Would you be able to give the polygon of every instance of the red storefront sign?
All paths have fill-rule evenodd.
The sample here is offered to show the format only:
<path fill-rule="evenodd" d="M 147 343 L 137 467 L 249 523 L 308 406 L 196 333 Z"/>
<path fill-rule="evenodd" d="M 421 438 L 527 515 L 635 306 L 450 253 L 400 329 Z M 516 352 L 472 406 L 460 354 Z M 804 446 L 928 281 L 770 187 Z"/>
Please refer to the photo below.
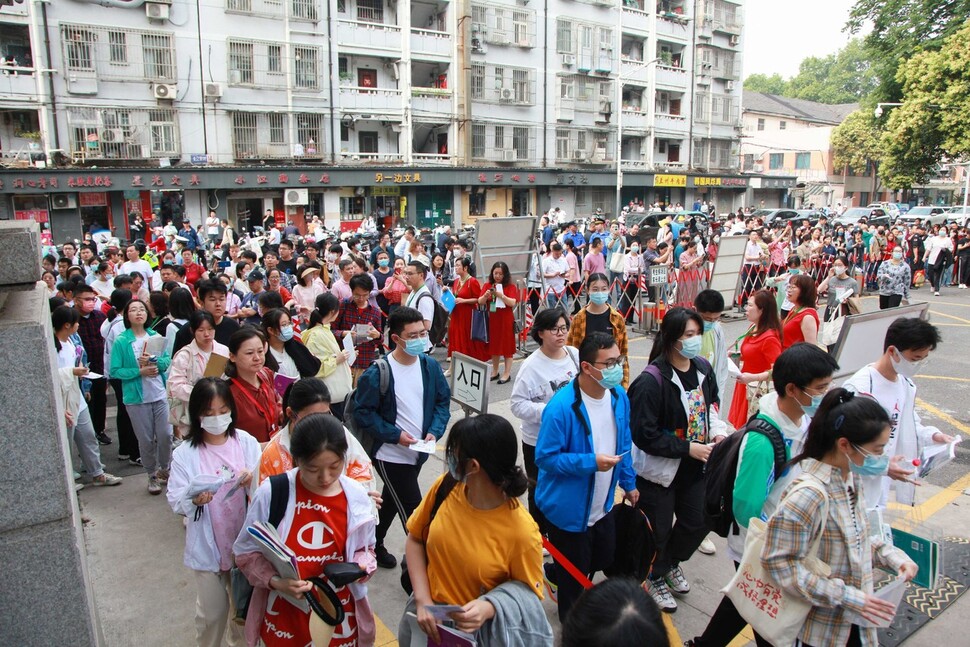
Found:
<path fill-rule="evenodd" d="M 46 223 L 49 219 L 49 212 L 46 210 L 41 210 L 37 209 L 35 210 L 19 210 L 14 212 L 15 220 L 32 220 L 39 223 Z"/>
<path fill-rule="evenodd" d="M 80 192 L 78 195 L 79 206 L 84 207 L 94 207 L 107 206 L 107 196 L 105 192 Z"/>

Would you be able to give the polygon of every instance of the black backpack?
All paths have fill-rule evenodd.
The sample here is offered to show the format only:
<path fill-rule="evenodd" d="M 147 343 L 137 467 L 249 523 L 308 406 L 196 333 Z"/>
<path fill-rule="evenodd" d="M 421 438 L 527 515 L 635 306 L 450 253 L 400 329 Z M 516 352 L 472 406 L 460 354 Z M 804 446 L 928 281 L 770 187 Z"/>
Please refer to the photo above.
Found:
<path fill-rule="evenodd" d="M 448 330 L 449 314 L 438 300 L 429 293 L 420 296 L 415 304 L 416 307 L 422 298 L 430 298 L 434 306 L 432 324 L 429 333 L 429 338 L 432 344 L 436 346 L 444 340 Z"/>
<path fill-rule="evenodd" d="M 743 429 L 726 437 L 723 441 L 713 446 L 705 467 L 706 479 L 706 488 L 704 506 L 704 516 L 707 527 L 722 537 L 727 537 L 730 533 L 738 534 L 739 528 L 734 516 L 733 507 L 733 493 L 743 438 L 748 433 L 760 433 L 770 440 L 774 453 L 774 473 L 776 477 L 781 474 L 788 459 L 784 439 L 778 427 L 765 415 L 758 413 L 750 418 Z"/>
<path fill-rule="evenodd" d="M 377 441 L 371 432 L 358 423 L 355 414 L 357 406 L 355 397 L 356 388 L 346 395 L 344 403 L 343 416 L 344 424 L 361 444 L 367 455 L 373 457 L 373 449 Z M 381 404 L 383 409 L 383 400 L 389 391 L 390 379 L 390 367 L 386 358 L 382 358 L 373 362 L 379 372 L 379 392 Z"/>
<path fill-rule="evenodd" d="M 609 577 L 621 576 L 632 577 L 639 582 L 645 581 L 650 572 L 657 555 L 657 548 L 652 526 L 642 509 L 621 503 L 614 506 L 611 513 L 614 517 L 616 542 L 613 563 L 602 571 Z"/>

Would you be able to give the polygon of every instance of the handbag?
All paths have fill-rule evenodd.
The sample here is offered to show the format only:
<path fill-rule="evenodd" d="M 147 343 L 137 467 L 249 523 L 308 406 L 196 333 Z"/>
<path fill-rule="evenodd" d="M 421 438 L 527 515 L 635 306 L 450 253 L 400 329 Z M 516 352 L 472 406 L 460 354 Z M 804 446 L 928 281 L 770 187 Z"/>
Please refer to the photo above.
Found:
<path fill-rule="evenodd" d="M 759 411 L 760 407 L 760 399 L 765 395 L 770 392 L 771 388 L 769 380 L 764 380 L 756 383 L 746 385 L 748 401 L 748 409 L 747 416 L 749 419 Z"/>
<path fill-rule="evenodd" d="M 793 645 L 797 638 L 813 606 L 811 602 L 797 593 L 779 586 L 762 565 L 762 556 L 765 546 L 767 523 L 758 518 L 752 518 L 749 522 L 743 555 L 739 567 L 730 582 L 722 591 L 734 605 L 738 612 L 757 634 L 773 645 Z M 804 567 L 821 577 L 829 577 L 831 570 L 829 566 L 818 559 L 818 549 L 829 511 L 829 499 L 823 487 L 818 485 L 817 479 L 809 477 L 800 482 L 787 493 L 786 498 L 800 489 L 812 488 L 822 492 L 824 500 L 821 527 L 803 563 Z"/>
<path fill-rule="evenodd" d="M 486 307 L 477 307 L 472 311 L 471 330 L 471 336 L 472 340 L 484 343 L 489 343 L 489 313 Z"/>
<path fill-rule="evenodd" d="M 626 254 L 619 251 L 617 251 L 612 253 L 609 265 L 609 271 L 616 273 L 623 273 L 625 266 L 625 262 Z"/>
<path fill-rule="evenodd" d="M 838 304 L 832 308 L 830 317 L 825 320 L 819 330 L 818 337 L 819 344 L 827 347 L 836 344 L 839 338 L 844 323 L 845 317 L 841 315 L 842 304 Z"/>

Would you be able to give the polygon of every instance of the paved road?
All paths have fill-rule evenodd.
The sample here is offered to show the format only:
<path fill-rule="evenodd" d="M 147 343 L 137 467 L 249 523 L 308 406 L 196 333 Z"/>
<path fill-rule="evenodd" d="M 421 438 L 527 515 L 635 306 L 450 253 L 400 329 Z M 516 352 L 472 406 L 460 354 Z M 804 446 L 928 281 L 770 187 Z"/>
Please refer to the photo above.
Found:
<path fill-rule="evenodd" d="M 150 497 L 146 491 L 146 477 L 138 469 L 116 461 L 116 444 L 104 450 L 106 469 L 127 478 L 122 486 L 114 488 L 88 488 L 80 493 L 89 560 L 88 564 L 108 647 L 192 645 L 194 638 L 194 584 L 181 560 L 185 533 L 180 519 L 171 513 L 163 497 Z M 945 341 L 917 379 L 922 416 L 945 431 L 970 437 L 970 415 L 968 411 L 970 376 L 970 292 L 948 289 L 938 298 L 922 290 L 915 292 L 913 300 L 931 299 L 931 320 L 940 326 Z M 931 533 L 970 537 L 970 515 L 960 508 L 970 506 L 970 500 L 961 493 L 969 487 L 970 443 L 958 450 L 958 459 L 929 479 L 929 483 L 919 490 L 917 508 L 892 512 L 896 516 L 908 515 Z M 684 566 L 693 588 L 672 617 L 672 638 L 678 642 L 701 632 L 720 599 L 719 589 L 727 583 L 733 570 L 724 553 L 724 542 L 718 538 L 718 556 L 697 555 Z M 372 605 L 386 629 L 379 632 L 378 645 L 396 644 L 394 637 L 406 598 L 398 583 L 399 571 L 379 571 L 369 587 Z M 970 633 L 970 596 L 963 597 L 908 642 L 915 645 L 943 644 L 957 635 Z M 634 375 L 643 369 L 653 340 L 633 335 L 630 347 L 631 370 Z M 510 417 L 508 401 L 512 385 L 493 386 L 490 411 Z M 423 490 L 445 469 L 440 451 L 426 466 L 420 478 Z M 399 525 L 394 526 L 387 540 L 389 548 L 400 555 L 405 540 Z M 740 320 L 725 323 L 728 337 L 741 335 L 746 325 Z M 559 632 L 553 604 L 544 603 L 552 626 Z M 867 309 L 876 308 L 874 299 L 865 300 Z M 748 644 L 746 638 L 738 638 L 736 645 Z"/>

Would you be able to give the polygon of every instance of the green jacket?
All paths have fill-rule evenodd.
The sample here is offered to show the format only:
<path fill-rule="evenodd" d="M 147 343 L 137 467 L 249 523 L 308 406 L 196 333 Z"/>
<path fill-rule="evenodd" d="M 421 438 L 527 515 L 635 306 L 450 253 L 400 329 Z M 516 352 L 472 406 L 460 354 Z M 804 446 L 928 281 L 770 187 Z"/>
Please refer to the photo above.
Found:
<path fill-rule="evenodd" d="M 114 378 L 122 381 L 123 405 L 143 404 L 142 379 L 137 359 L 134 354 L 133 345 L 135 341 L 135 336 L 131 329 L 127 329 L 118 336 L 114 343 L 111 354 L 110 375 Z M 164 385 L 166 379 L 166 374 L 171 364 L 171 355 L 166 353 L 158 357 L 157 366 Z M 146 329 L 149 337 L 159 335 L 154 330 Z"/>

